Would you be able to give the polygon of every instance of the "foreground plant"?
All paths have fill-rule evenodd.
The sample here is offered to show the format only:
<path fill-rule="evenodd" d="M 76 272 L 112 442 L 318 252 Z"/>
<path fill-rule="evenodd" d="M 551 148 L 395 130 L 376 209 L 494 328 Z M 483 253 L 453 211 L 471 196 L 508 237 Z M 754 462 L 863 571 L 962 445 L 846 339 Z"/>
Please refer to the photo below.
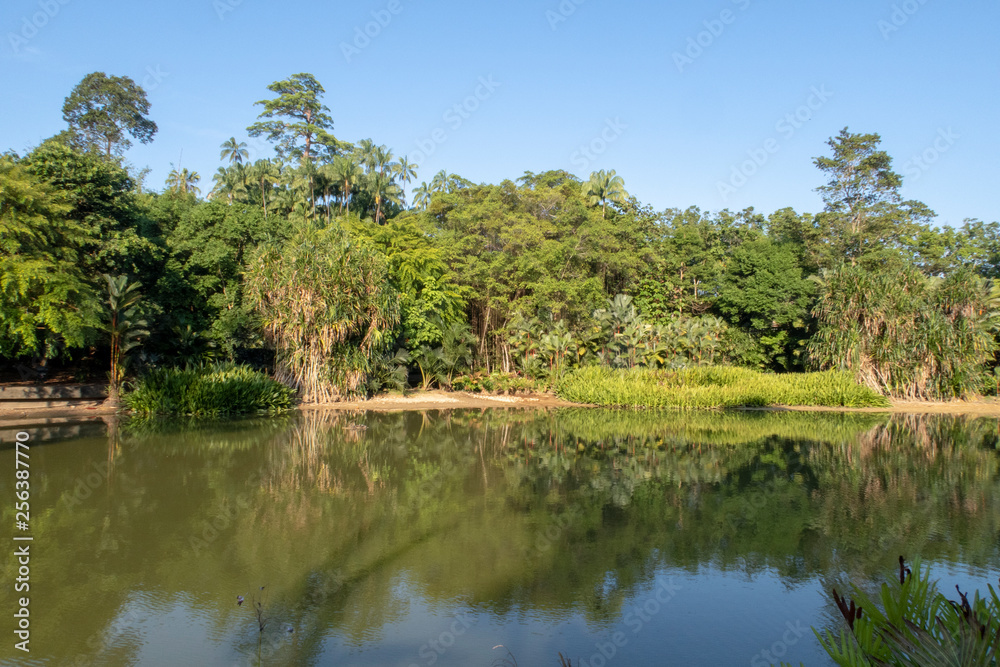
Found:
<path fill-rule="evenodd" d="M 852 586 L 852 598 L 840 595 L 833 589 L 833 596 L 847 624 L 836 637 L 828 630 L 822 635 L 817 634 L 824 649 L 837 664 L 846 667 L 885 665 L 904 667 L 960 666 L 967 667 L 996 665 L 1000 651 L 1000 599 L 992 585 L 988 585 L 989 598 L 981 598 L 977 591 L 972 600 L 956 586 L 959 599 L 954 602 L 937 590 L 937 581 L 929 581 L 929 568 L 922 570 L 918 561 L 911 570 L 900 555 L 898 581 L 883 584 L 879 596 L 880 605 L 857 587 Z"/>

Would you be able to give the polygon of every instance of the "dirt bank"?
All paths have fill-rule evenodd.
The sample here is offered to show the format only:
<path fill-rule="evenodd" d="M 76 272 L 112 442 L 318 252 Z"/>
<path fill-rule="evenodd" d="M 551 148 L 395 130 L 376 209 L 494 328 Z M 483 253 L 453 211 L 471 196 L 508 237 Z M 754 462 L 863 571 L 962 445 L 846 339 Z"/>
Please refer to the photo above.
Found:
<path fill-rule="evenodd" d="M 302 411 L 335 410 L 369 410 L 386 412 L 416 410 L 511 408 L 536 408 L 587 407 L 565 401 L 551 394 L 540 394 L 509 396 L 496 396 L 458 392 L 428 391 L 412 391 L 405 395 L 385 394 L 371 399 L 299 406 Z M 842 408 L 779 406 L 759 409 L 771 411 L 860 412 L 913 414 L 945 414 L 1000 417 L 1000 401 L 993 399 L 977 401 L 925 402 L 917 401 L 897 401 L 889 408 Z M 88 406 L 78 407 L 0 409 L 0 424 L 44 420 L 69 420 L 93 418 L 113 414 L 115 409 Z"/>
<path fill-rule="evenodd" d="M 536 394 L 511 396 L 499 395 L 472 394 L 463 392 L 425 391 L 413 391 L 405 395 L 393 394 L 382 395 L 367 400 L 349 401 L 301 406 L 301 410 L 363 410 L 386 411 L 445 409 L 479 409 L 500 407 L 535 408 L 571 407 L 579 405 L 562 400 L 551 394 Z"/>

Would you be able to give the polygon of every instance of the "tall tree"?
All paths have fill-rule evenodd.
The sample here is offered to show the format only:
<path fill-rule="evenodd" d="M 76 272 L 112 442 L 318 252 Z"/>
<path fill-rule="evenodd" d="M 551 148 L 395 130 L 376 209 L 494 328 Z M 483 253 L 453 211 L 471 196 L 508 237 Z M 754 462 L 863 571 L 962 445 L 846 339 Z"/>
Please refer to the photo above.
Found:
<path fill-rule="evenodd" d="M 68 123 L 76 141 L 84 147 L 96 148 L 109 156 L 113 153 L 120 155 L 131 146 L 131 141 L 126 137 L 126 133 L 142 143 L 150 143 L 157 130 L 156 123 L 147 118 L 150 106 L 145 91 L 129 77 L 109 77 L 103 72 L 94 72 L 86 76 L 73 90 L 63 105 L 63 118 Z"/>
<path fill-rule="evenodd" d="M 602 217 L 606 217 L 607 202 L 622 203 L 627 200 L 628 194 L 625 189 L 623 177 L 616 175 L 615 169 L 608 172 L 602 170 L 591 173 L 590 180 L 583 184 L 584 195 L 589 198 L 591 206 L 602 205 Z"/>
<path fill-rule="evenodd" d="M 817 188 L 825 203 L 825 211 L 816 218 L 825 243 L 821 249 L 829 254 L 818 263 L 828 268 L 844 260 L 854 264 L 864 256 L 911 242 L 922 224 L 927 222 L 936 215 L 920 201 L 903 201 L 899 193 L 903 178 L 892 170 L 892 158 L 878 147 L 882 138 L 877 134 L 853 134 L 845 127 L 838 136 L 827 140 L 833 156 L 814 158 L 814 164 L 830 178 L 826 184 Z"/>
<path fill-rule="evenodd" d="M 328 109 L 319 99 L 326 92 L 312 74 L 298 73 L 287 79 L 269 84 L 268 89 L 278 94 L 277 98 L 255 102 L 265 109 L 258 115 L 259 120 L 247 128 L 250 135 L 254 137 L 265 135 L 269 141 L 277 142 L 278 153 L 285 159 L 310 159 L 313 142 L 336 145 L 336 140 L 332 135 L 333 121 Z"/>

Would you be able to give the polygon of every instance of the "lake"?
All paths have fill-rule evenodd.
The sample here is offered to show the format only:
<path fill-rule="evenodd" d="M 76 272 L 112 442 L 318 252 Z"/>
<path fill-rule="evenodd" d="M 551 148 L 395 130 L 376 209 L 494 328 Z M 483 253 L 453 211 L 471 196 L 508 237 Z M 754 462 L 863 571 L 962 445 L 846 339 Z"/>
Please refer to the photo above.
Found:
<path fill-rule="evenodd" d="M 772 412 L 640 412 L 593 409 L 396 412 L 327 412 L 215 422 L 127 420 L 25 431 L 30 435 L 30 655 L 13 649 L 16 559 L 4 557 L 2 665 L 256 665 L 301 665 L 560 665 L 559 653 L 581 666 L 660 664 L 691 665 L 831 664 L 810 629 L 841 627 L 829 590 L 852 581 L 869 588 L 895 575 L 899 555 L 929 563 L 945 591 L 986 588 L 1000 570 L 999 422 L 995 419 L 940 416 Z M 0 456 L 5 472 L 0 484 L 6 535 L 15 532 L 13 431 L 5 431 Z"/>

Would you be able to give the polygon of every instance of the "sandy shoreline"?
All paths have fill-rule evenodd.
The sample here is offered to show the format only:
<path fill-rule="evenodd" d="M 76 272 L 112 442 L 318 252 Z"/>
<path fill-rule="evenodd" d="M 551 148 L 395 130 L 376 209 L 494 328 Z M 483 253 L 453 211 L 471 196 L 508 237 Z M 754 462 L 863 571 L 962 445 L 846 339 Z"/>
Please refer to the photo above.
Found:
<path fill-rule="evenodd" d="M 437 391 L 412 391 L 405 395 L 387 394 L 369 399 L 320 404 L 301 405 L 297 408 L 302 411 L 347 410 L 353 411 L 364 410 L 383 412 L 461 409 L 590 407 L 565 401 L 551 394 L 509 395 L 492 395 Z M 1000 417 L 1000 401 L 990 399 L 978 401 L 926 402 L 920 401 L 894 401 L 890 408 L 844 408 L 787 406 L 747 409 L 761 411 L 846 412 L 908 414 L 944 414 Z M 51 420 L 66 421 L 101 417 L 115 414 L 117 410 L 97 405 L 75 407 L 0 409 L 0 425 L 27 420 Z"/>

